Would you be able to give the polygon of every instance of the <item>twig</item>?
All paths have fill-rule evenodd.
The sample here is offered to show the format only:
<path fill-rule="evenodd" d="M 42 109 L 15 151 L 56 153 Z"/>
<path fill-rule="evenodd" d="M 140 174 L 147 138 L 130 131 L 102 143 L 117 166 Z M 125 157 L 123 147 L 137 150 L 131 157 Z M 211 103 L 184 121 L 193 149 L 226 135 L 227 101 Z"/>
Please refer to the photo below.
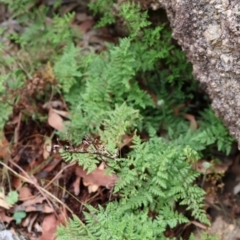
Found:
<path fill-rule="evenodd" d="M 54 178 L 50 180 L 47 184 L 46 186 L 45 184 L 45 188 L 48 188 L 50 185 L 51 184 L 55 181 L 64 170 L 76 164 L 77 163 L 72 163 L 68 165 L 61 169 Z"/>
<path fill-rule="evenodd" d="M 27 182 L 34 185 L 39 191 L 41 194 L 45 193 L 51 197 L 57 202 L 64 206 L 70 213 L 74 214 L 72 210 L 65 204 L 59 199 L 55 196 L 45 189 L 39 186 L 37 186 L 37 185 L 31 178 L 29 179 L 23 176 L 22 176 L 8 166 L 4 163 L 0 161 L 0 164 L 4 166 L 7 169 L 26 182 Z M 11 161 L 10 161 L 13 165 L 18 167 L 20 170 L 21 168 Z M 22 168 L 23 172 L 27 173 L 23 170 Z M 49 202 L 47 199 L 46 200 Z"/>
<path fill-rule="evenodd" d="M 9 158 L 9 162 L 14 166 L 19 169 L 23 174 L 24 172 L 25 177 L 26 175 L 28 179 L 33 180 L 31 181 L 32 183 L 38 190 L 46 200 L 50 207 L 53 209 L 56 216 L 57 218 L 57 214 L 52 204 L 49 200 L 45 195 L 43 191 L 41 190 L 43 189 L 42 187 L 41 189 L 39 185 L 35 183 L 34 179 L 24 170 L 19 166 L 11 160 Z"/>

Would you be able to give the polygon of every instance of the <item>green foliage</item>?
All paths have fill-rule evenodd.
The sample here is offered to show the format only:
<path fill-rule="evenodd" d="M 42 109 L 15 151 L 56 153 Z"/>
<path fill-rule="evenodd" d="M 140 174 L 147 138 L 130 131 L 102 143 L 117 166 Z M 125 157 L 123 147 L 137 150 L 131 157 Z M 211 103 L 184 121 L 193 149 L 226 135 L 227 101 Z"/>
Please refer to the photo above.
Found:
<path fill-rule="evenodd" d="M 168 228 L 172 228 L 189 220 L 175 210 L 176 203 L 186 206 L 194 219 L 209 224 L 202 206 L 204 191 L 194 183 L 199 174 L 192 170 L 191 164 L 195 163 L 205 151 L 217 145 L 218 150 L 229 153 L 233 140 L 220 120 L 216 118 L 212 110 L 207 108 L 202 112 L 199 128 L 194 132 L 182 115 L 189 109 L 179 107 L 192 99 L 198 87 L 191 74 L 191 65 L 187 63 L 184 54 L 172 42 L 170 30 L 164 25 L 153 27 L 147 16 L 147 12 L 142 12 L 139 6 L 127 2 L 120 5 L 116 12 L 112 0 L 97 1 L 90 4 L 92 11 L 104 15 L 98 26 L 114 23 L 115 18 L 122 18 L 129 31 L 129 37 L 120 39 L 118 44 L 107 45 L 108 50 L 96 55 L 92 50 L 87 54 L 75 44 L 78 37 L 70 25 L 75 13 L 70 13 L 63 15 L 53 14 L 51 24 L 47 24 L 45 18 L 49 11 L 47 7 L 34 8 L 30 11 L 26 11 L 32 1 L 18 0 L 16 6 L 22 4 L 20 9 L 15 8 L 13 1 L 4 0 L 26 26 L 22 34 L 13 34 L 8 37 L 20 45 L 22 53 L 28 53 L 29 59 L 22 59 L 20 67 L 17 58 L 0 59 L 3 64 L 0 93 L 2 97 L 5 89 L 18 89 L 25 86 L 24 80 L 33 74 L 39 66 L 47 62 L 51 63 L 58 84 L 55 89 L 62 94 L 70 109 L 71 115 L 68 131 L 77 145 L 85 135 L 97 135 L 105 147 L 102 152 L 111 154 L 103 157 L 89 147 L 89 153 L 75 154 L 63 151 L 62 155 L 66 161 L 76 161 L 90 173 L 103 159 L 111 171 L 115 171 L 119 177 L 113 192 L 119 196 L 119 200 L 108 203 L 106 207 L 100 206 L 96 209 L 89 205 L 86 206 L 85 223 L 82 223 L 75 215 L 66 227 L 59 227 L 57 239 L 166 239 L 163 232 Z M 124 134 L 135 134 L 130 152 L 117 159 L 116 154 Z M 2 128 L 8 116 L 4 113 L 0 118 L 0 128 Z M 0 111 L 12 111 L 7 103 L 1 106 Z M 174 115 L 174 109 L 179 109 L 179 115 Z M 6 73 L 6 68 L 11 69 L 11 73 Z M 13 98 L 10 103 L 14 103 L 18 100 Z"/>
<path fill-rule="evenodd" d="M 0 60 L 0 75 L 0 99 L 1 103 L 0 114 L 0 132 L 1 132 L 12 111 L 14 105 L 18 100 L 18 90 L 25 87 L 26 79 L 30 80 L 32 76 L 43 62 L 55 60 L 57 72 L 56 76 L 59 78 L 59 82 L 63 83 L 63 87 L 67 92 L 68 86 L 72 86 L 71 82 L 75 82 L 75 78 L 81 76 L 81 73 L 77 72 L 77 68 L 72 60 L 76 55 L 75 48 L 72 43 L 77 36 L 76 36 L 72 27 L 71 26 L 71 22 L 74 16 L 74 13 L 68 13 L 62 16 L 54 15 L 51 21 L 51 24 L 46 21 L 46 16 L 49 9 L 43 6 L 38 8 L 32 8 L 36 2 L 32 0 L 26 0 L 10 1 L 0 0 L 2 2 L 8 4 L 9 11 L 13 11 L 13 16 L 18 16 L 18 21 L 24 23 L 24 31 L 20 34 L 15 33 L 9 34 L 5 33 L 5 29 L 0 29 L 0 34 L 7 38 L 8 38 L 20 45 L 21 49 L 18 53 L 13 54 L 8 51 L 9 46 L 1 44 L 0 49 L 1 53 Z M 64 51 L 70 51 L 71 55 L 70 57 L 69 54 L 57 55 L 58 52 L 62 53 L 62 50 L 59 50 L 59 45 L 68 43 Z M 60 66 L 65 65 L 65 69 L 58 68 L 60 62 Z"/>
<path fill-rule="evenodd" d="M 115 167 L 120 171 L 119 175 L 120 179 L 115 187 L 114 191 L 120 195 L 121 199 L 112 203 L 108 203 L 105 209 L 99 205 L 99 210 L 87 205 L 88 212 L 85 212 L 86 223 L 86 227 L 79 224 L 75 230 L 78 231 L 78 236 L 84 239 L 154 239 L 166 239 L 164 232 L 167 227 L 173 228 L 179 224 L 188 222 L 187 218 L 174 210 L 176 201 L 183 205 L 187 205 L 191 211 L 193 216 L 202 222 L 209 224 L 203 209 L 203 199 L 204 191 L 192 183 L 198 175 L 191 168 L 189 161 L 197 160 L 197 153 L 186 146 L 175 146 L 163 139 L 156 137 L 147 142 L 142 143 L 139 137 L 135 137 L 134 142 L 133 149 L 127 158 L 119 159 L 118 162 L 110 162 L 111 167 Z M 76 221 L 71 221 L 67 227 L 67 232 L 75 226 Z M 63 239 L 64 235 L 62 231 L 58 233 L 59 239 Z M 149 211 L 156 215 L 154 219 L 149 217 Z"/>
<path fill-rule="evenodd" d="M 73 29 L 70 26 L 71 22 L 75 15 L 68 13 L 62 16 L 54 15 L 51 24 L 47 23 L 45 18 L 42 16 L 46 16 L 48 9 L 45 7 L 41 7 L 36 9 L 35 9 L 26 16 L 25 14 L 21 20 L 21 21 L 25 22 L 27 17 L 28 23 L 24 30 L 23 34 L 19 35 L 15 33 L 15 34 L 10 35 L 10 38 L 20 44 L 22 48 L 30 50 L 35 50 L 34 53 L 38 49 L 39 51 L 39 44 L 43 44 L 47 49 L 52 48 L 56 50 L 59 45 L 70 41 L 75 37 Z"/>
<path fill-rule="evenodd" d="M 213 235 L 207 232 L 203 232 L 205 233 L 202 233 L 200 238 L 198 237 L 195 238 L 193 234 L 192 233 L 189 239 L 190 240 L 200 239 L 201 240 L 219 240 L 219 237 L 217 235 Z"/>
<path fill-rule="evenodd" d="M 229 154 L 231 149 L 232 143 L 234 140 L 229 134 L 228 130 L 226 128 L 222 123 L 221 120 L 216 117 L 214 113 L 211 109 L 207 109 L 201 113 L 202 116 L 204 120 L 200 122 L 202 130 L 199 133 L 195 140 L 196 141 L 202 144 L 209 145 L 215 143 L 217 144 L 218 151 L 222 151 L 227 153 L 225 154 Z"/>
<path fill-rule="evenodd" d="M 14 211 L 13 217 L 18 225 L 19 224 L 20 224 L 23 218 L 25 218 L 27 215 L 25 211 L 16 211 L 15 213 Z"/>
<path fill-rule="evenodd" d="M 135 137 L 134 142 L 133 151 L 130 152 L 128 159 L 122 159 L 118 164 L 121 171 L 119 175 L 121 180 L 116 184 L 115 191 L 120 193 L 122 197 L 123 207 L 125 211 L 136 208 L 146 207 L 152 210 L 150 211 L 162 212 L 163 216 L 169 214 L 162 209 L 171 209 L 173 212 L 173 202 L 181 200 L 180 204 L 188 205 L 188 208 L 192 210 L 193 216 L 204 222 L 208 222 L 203 211 L 201 209 L 204 192 L 196 186 L 192 185 L 198 174 L 194 172 L 189 164 L 189 161 L 198 160 L 197 153 L 184 144 L 176 146 L 162 138 L 153 137 L 147 142 L 141 143 L 140 137 Z M 174 221 L 170 226 L 174 225 Z"/>
<path fill-rule="evenodd" d="M 12 112 L 13 106 L 16 101 L 17 101 L 16 96 L 11 92 L 18 89 L 23 86 L 23 83 L 21 78 L 22 76 L 22 72 L 16 69 L 12 69 L 12 72 L 7 73 L 6 74 L 4 70 L 0 68 L 0 72 L 2 72 L 2 75 L 0 75 L 0 105 L 1 103 L 0 112 L 0 137 L 3 128 L 8 119 L 9 116 Z M 9 59 L 5 61 L 3 61 L 10 69 L 12 65 L 11 61 L 8 62 Z M 9 92 L 7 95 L 6 92 L 6 88 Z M 0 57 L 0 62 L 1 64 L 2 60 Z"/>
<path fill-rule="evenodd" d="M 121 144 L 121 138 L 123 134 L 136 127 L 137 123 L 140 119 L 138 111 L 126 105 L 124 102 L 120 107 L 116 105 L 114 110 L 107 112 L 106 113 L 105 117 L 102 121 L 102 125 L 105 130 L 98 129 L 101 140 L 106 148 L 109 156 L 114 156 L 118 152 L 117 147 L 120 142 Z M 97 164 L 103 159 L 101 158 L 95 158 L 97 157 L 91 153 L 94 153 L 94 149 L 91 149 L 92 146 L 89 146 L 88 150 L 89 154 L 84 154 L 64 152 L 63 151 L 62 155 L 66 161 L 74 162 L 74 161 L 78 160 L 79 165 L 84 166 L 82 167 L 90 172 L 95 169 Z M 102 152 L 104 155 L 104 150 Z"/>
<path fill-rule="evenodd" d="M 102 141 L 103 141 L 107 148 L 110 152 L 114 152 L 117 148 L 118 145 L 121 141 L 122 136 L 130 130 L 135 128 L 137 125 L 137 121 L 140 120 L 139 113 L 139 111 L 132 108 L 128 106 L 125 103 L 120 106 L 116 106 L 114 110 L 115 111 L 110 111 L 107 117 L 103 120 L 103 124 L 104 130 L 100 130 L 99 133 Z"/>
<path fill-rule="evenodd" d="M 8 9 L 13 13 L 13 17 L 14 17 L 24 14 L 28 14 L 28 8 L 32 5 L 34 1 L 32 0 L 17 0 L 19 1 L 11 0 L 1 0 L 0 2 L 7 4 L 8 4 Z"/>
<path fill-rule="evenodd" d="M 96 0 L 89 3 L 89 5 L 90 11 L 91 9 L 94 13 L 95 14 L 99 13 L 102 15 L 101 19 L 98 23 L 97 26 L 101 27 L 107 25 L 107 24 L 111 24 L 115 22 L 115 19 L 113 13 L 113 9 L 112 7 L 115 0 L 110 0 L 98 1 Z"/>
<path fill-rule="evenodd" d="M 187 209 L 191 210 L 192 216 L 202 222 L 209 224 L 208 220 L 203 209 L 203 201 L 204 191 L 193 183 L 199 174 L 193 171 L 189 163 L 198 161 L 198 153 L 184 144 L 177 145 L 162 138 L 154 137 L 147 142 L 142 142 L 140 138 L 135 135 L 133 149 L 126 158 L 121 158 L 116 161 L 109 161 L 109 167 L 118 171 L 119 180 L 116 185 L 114 191 L 122 196 L 120 200 L 108 204 L 105 210 L 100 205 L 98 210 L 90 206 L 86 206 L 89 212 L 85 212 L 86 222 L 86 226 L 79 226 L 78 236 L 91 239 L 165 239 L 164 232 L 167 226 L 172 228 L 181 223 L 186 223 L 188 219 L 174 210 L 176 201 L 183 205 L 188 205 Z M 148 217 L 149 211 L 155 213 L 157 217 L 154 219 Z M 74 228 L 76 222 L 72 220 L 67 228 Z M 61 233 L 58 233 L 59 239 L 63 239 Z"/>
<path fill-rule="evenodd" d="M 142 29 L 143 29 L 151 24 L 150 21 L 147 20 L 147 12 L 141 13 L 141 9 L 140 6 L 130 2 L 126 2 L 126 3 L 121 5 L 120 8 L 120 16 L 123 17 L 127 25 L 131 37 L 134 37 L 141 33 Z"/>
<path fill-rule="evenodd" d="M 211 147 L 216 147 L 218 151 L 221 151 L 228 155 L 230 152 L 232 144 L 234 140 L 232 136 L 230 136 L 228 131 L 221 121 L 221 120 L 216 117 L 212 109 L 210 108 L 204 110 L 201 114 L 202 119 L 199 122 L 200 127 L 194 131 L 185 124 L 180 123 L 177 128 L 172 129 L 171 127 L 169 130 L 169 135 L 172 140 L 177 144 L 184 142 L 189 145 L 193 149 L 200 152 L 206 149 L 211 150 Z"/>
<path fill-rule="evenodd" d="M 18 200 L 18 195 L 17 191 L 10 191 L 7 197 L 6 196 L 6 201 L 11 205 L 15 204 Z"/>
<path fill-rule="evenodd" d="M 62 87 L 64 92 L 68 93 L 71 87 L 76 83 L 76 79 L 82 76 L 81 71 L 80 73 L 79 68 L 75 59 L 79 53 L 79 50 L 71 43 L 65 47 L 63 54 L 60 58 L 55 64 L 54 69 L 54 71 L 58 80 Z"/>

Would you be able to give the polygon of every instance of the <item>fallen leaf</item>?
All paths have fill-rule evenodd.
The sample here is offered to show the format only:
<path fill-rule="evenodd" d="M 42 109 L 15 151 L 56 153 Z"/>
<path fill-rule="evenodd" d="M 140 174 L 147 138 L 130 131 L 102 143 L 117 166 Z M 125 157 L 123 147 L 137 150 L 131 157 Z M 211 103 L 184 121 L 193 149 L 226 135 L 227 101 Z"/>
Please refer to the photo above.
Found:
<path fill-rule="evenodd" d="M 25 177 L 25 174 L 21 172 L 18 174 L 21 175 L 19 176 L 13 176 L 12 183 L 12 184 L 15 189 L 19 189 L 22 185 L 24 181 L 23 180 L 21 177 L 19 177 L 22 176 Z"/>
<path fill-rule="evenodd" d="M 25 201 L 20 205 L 18 207 L 22 206 L 27 207 L 25 206 L 30 206 L 38 203 L 42 203 L 45 199 L 45 197 L 41 197 L 39 196 L 35 197 L 35 195 L 33 199 L 29 199 Z"/>
<path fill-rule="evenodd" d="M 129 146 L 131 143 L 134 136 L 134 134 L 130 135 L 130 136 L 126 134 L 124 135 L 123 135 L 121 144 L 118 146 L 119 151 L 120 150 L 125 146 Z"/>
<path fill-rule="evenodd" d="M 56 113 L 61 116 L 66 117 L 70 115 L 70 113 L 66 111 L 59 110 L 52 108 L 52 111 Z"/>
<path fill-rule="evenodd" d="M 49 214 L 44 217 L 42 224 L 42 236 L 37 240 L 55 240 L 56 238 L 55 234 L 56 232 L 57 227 L 59 224 L 59 223 L 54 214 Z"/>
<path fill-rule="evenodd" d="M 209 168 L 208 169 L 204 168 L 204 163 L 209 161 L 203 160 L 201 160 L 197 162 L 196 167 L 196 171 L 200 172 L 204 174 L 207 173 L 205 174 L 219 173 L 221 174 L 226 172 L 231 164 L 232 164 L 231 162 L 225 163 L 220 163 L 218 164 L 214 163 L 210 165 L 213 165 Z"/>
<path fill-rule="evenodd" d="M 91 184 L 99 186 L 103 186 L 107 188 L 112 188 L 115 184 L 118 178 L 117 175 L 114 174 L 110 175 L 106 175 L 105 171 L 97 168 L 95 170 L 88 174 L 87 173 L 82 167 L 76 164 L 75 173 L 76 175 L 81 177 L 87 182 Z"/>
<path fill-rule="evenodd" d="M 198 128 L 197 122 L 194 115 L 190 114 L 184 114 L 184 117 L 188 120 L 189 120 L 194 131 L 195 130 Z"/>
<path fill-rule="evenodd" d="M 61 101 L 58 100 L 52 101 L 47 102 L 41 106 L 45 109 L 49 109 L 51 107 L 55 108 L 59 107 L 63 107 L 63 103 Z"/>
<path fill-rule="evenodd" d="M 58 215 L 58 219 L 59 223 L 64 225 L 65 227 L 66 225 L 66 224 L 68 221 L 68 216 L 67 211 L 65 206 L 62 206 L 64 207 L 60 209 L 60 213 Z"/>
<path fill-rule="evenodd" d="M 54 211 L 54 209 L 46 204 L 44 204 L 43 207 L 43 211 L 41 212 L 48 213 L 53 213 Z"/>
<path fill-rule="evenodd" d="M 48 116 L 48 124 L 55 129 L 59 131 L 64 131 L 65 125 L 64 127 L 64 123 L 62 117 L 55 112 L 54 111 L 52 108 L 50 108 Z"/>
<path fill-rule="evenodd" d="M 94 184 L 90 184 L 92 183 L 88 184 L 88 192 L 91 193 L 96 192 L 98 190 L 99 186 Z M 98 169 L 103 170 L 104 170 L 104 163 L 103 162 L 99 165 Z"/>
<path fill-rule="evenodd" d="M 13 220 L 13 218 L 6 215 L 5 212 L 6 211 L 0 211 L 0 222 L 4 222 L 9 223 Z"/>
<path fill-rule="evenodd" d="M 79 25 L 80 28 L 82 33 L 86 33 L 87 31 L 91 29 L 95 22 L 93 21 L 95 20 L 89 19 L 86 20 Z"/>
<path fill-rule="evenodd" d="M 33 196 L 30 190 L 27 186 L 24 186 L 19 189 L 19 194 L 18 198 L 20 201 L 24 201 L 29 199 L 29 198 L 33 197 Z"/>

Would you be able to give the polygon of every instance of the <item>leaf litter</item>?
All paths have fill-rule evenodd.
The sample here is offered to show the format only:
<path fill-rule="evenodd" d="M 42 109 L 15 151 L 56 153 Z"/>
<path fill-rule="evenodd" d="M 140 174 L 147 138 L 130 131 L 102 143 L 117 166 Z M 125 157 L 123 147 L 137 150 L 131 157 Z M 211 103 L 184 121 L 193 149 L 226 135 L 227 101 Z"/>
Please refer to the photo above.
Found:
<path fill-rule="evenodd" d="M 38 82 L 40 89 L 44 91 L 45 84 L 39 73 L 36 79 L 34 84 L 29 84 L 26 92 L 25 90 L 14 110 L 15 115 L 10 116 L 9 124 L 5 130 L 9 133 L 6 138 L 2 138 L 2 142 L 0 150 L 1 158 L 11 157 L 3 166 L 12 180 L 12 187 L 16 189 L 18 198 L 10 204 L 6 199 L 8 197 L 2 194 L 0 198 L 2 202 L 0 206 L 3 208 L 0 213 L 1 221 L 12 226 L 18 224 L 27 229 L 28 233 L 35 236 L 34 239 L 40 240 L 49 239 L 55 239 L 56 228 L 60 224 L 64 224 L 72 212 L 78 213 L 81 208 L 80 218 L 81 217 L 83 208 L 82 203 L 93 202 L 96 206 L 99 202 L 98 193 L 93 198 L 91 194 L 97 191 L 101 193 L 100 187 L 111 189 L 114 185 L 118 178 L 115 174 L 109 175 L 105 174 L 103 163 L 96 169 L 89 173 L 80 166 L 75 163 L 70 165 L 65 163 L 58 152 L 53 153 L 53 142 L 58 140 L 54 137 L 54 131 L 65 131 L 65 119 L 69 116 L 69 112 L 62 103 L 61 100 L 55 99 L 44 104 L 36 101 L 32 107 L 29 101 L 29 97 L 34 95 L 34 91 L 38 91 Z M 27 126 L 22 120 L 23 112 L 26 108 L 31 112 L 38 112 L 46 115 L 46 122 L 41 124 L 40 129 L 37 123 L 31 120 Z M 15 140 L 13 145 L 9 147 L 11 151 L 6 151 L 9 145 L 8 140 L 15 135 Z M 108 198 L 101 194 L 103 201 L 107 202 Z M 63 197 L 71 209 L 62 202 Z M 78 196 L 78 200 L 70 196 Z M 6 189 L 9 183 L 5 181 Z M 122 145 L 129 144 L 129 140 Z M 14 191 L 10 191 L 10 195 L 13 195 Z M 74 200 L 74 205 L 69 203 Z M 75 177 L 74 181 L 70 180 Z M 59 210 L 64 208 L 65 211 Z"/>

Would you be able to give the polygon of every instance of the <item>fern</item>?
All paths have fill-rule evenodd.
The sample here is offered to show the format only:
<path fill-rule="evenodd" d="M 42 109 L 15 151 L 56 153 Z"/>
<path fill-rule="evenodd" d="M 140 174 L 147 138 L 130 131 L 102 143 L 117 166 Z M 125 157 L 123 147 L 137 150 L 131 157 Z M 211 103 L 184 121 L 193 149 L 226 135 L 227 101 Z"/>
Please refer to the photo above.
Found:
<path fill-rule="evenodd" d="M 207 109 L 201 113 L 202 116 L 204 120 L 200 122 L 202 129 L 200 132 L 196 141 L 199 140 L 200 143 L 206 143 L 209 145 L 215 143 L 217 144 L 217 147 L 219 151 L 223 151 L 227 154 L 229 154 L 231 150 L 232 142 L 234 141 L 233 137 L 231 137 L 227 129 L 223 124 L 221 120 L 217 118 L 212 110 L 213 109 Z"/>
<path fill-rule="evenodd" d="M 72 43 L 68 45 L 64 48 L 63 56 L 62 54 L 61 58 L 55 63 L 54 70 L 55 74 L 64 92 L 69 93 L 70 89 L 82 75 L 80 71 L 77 63 L 76 58 L 79 52 L 79 49 L 75 48 L 75 47 Z"/>
<path fill-rule="evenodd" d="M 140 137 L 134 137 L 134 143 L 133 150 L 127 159 L 119 159 L 120 163 L 120 171 L 119 175 L 120 179 L 115 187 L 115 191 L 120 193 L 121 199 L 117 202 L 108 203 L 105 209 L 99 205 L 98 210 L 90 206 L 86 206 L 89 212 L 85 212 L 86 222 L 86 227 L 94 237 L 89 239 L 165 239 L 164 232 L 167 226 L 172 228 L 179 224 L 188 222 L 188 219 L 174 210 L 174 202 L 180 200 L 180 204 L 187 205 L 192 211 L 193 216 L 203 222 L 209 224 L 204 211 L 202 201 L 203 201 L 204 191 L 192 183 L 198 175 L 193 171 L 187 162 L 197 157 L 196 153 L 186 146 L 183 152 L 181 147 L 178 148 L 174 147 L 163 139 L 153 138 L 145 143 L 141 143 Z M 91 237 L 81 226 L 79 232 L 79 236 L 84 237 Z M 155 220 L 148 216 L 148 211 L 154 211 L 157 216 Z"/>
<path fill-rule="evenodd" d="M 12 12 L 13 16 L 12 16 L 13 18 L 19 16 L 19 15 L 28 14 L 29 12 L 29 7 L 33 4 L 33 0 L 17 0 L 19 1 L 11 0 L 1 0 L 2 3 L 8 4 L 8 7 L 11 12 Z"/>
<path fill-rule="evenodd" d="M 147 19 L 147 12 L 141 13 L 141 9 L 140 6 L 130 2 L 126 2 L 126 3 L 121 5 L 121 9 L 119 15 L 123 17 L 126 22 L 128 29 L 130 33 L 130 37 L 136 37 L 138 33 L 139 34 L 142 29 L 150 25 L 151 24 Z"/>
<path fill-rule="evenodd" d="M 112 6 L 115 1 L 113 0 L 97 1 L 97 0 L 89 3 L 89 7 L 95 14 L 99 13 L 102 14 L 102 18 L 101 19 L 98 23 L 97 26 L 100 27 L 104 26 L 108 24 L 111 24 L 115 22 L 115 18 L 113 14 L 114 11 Z"/>

